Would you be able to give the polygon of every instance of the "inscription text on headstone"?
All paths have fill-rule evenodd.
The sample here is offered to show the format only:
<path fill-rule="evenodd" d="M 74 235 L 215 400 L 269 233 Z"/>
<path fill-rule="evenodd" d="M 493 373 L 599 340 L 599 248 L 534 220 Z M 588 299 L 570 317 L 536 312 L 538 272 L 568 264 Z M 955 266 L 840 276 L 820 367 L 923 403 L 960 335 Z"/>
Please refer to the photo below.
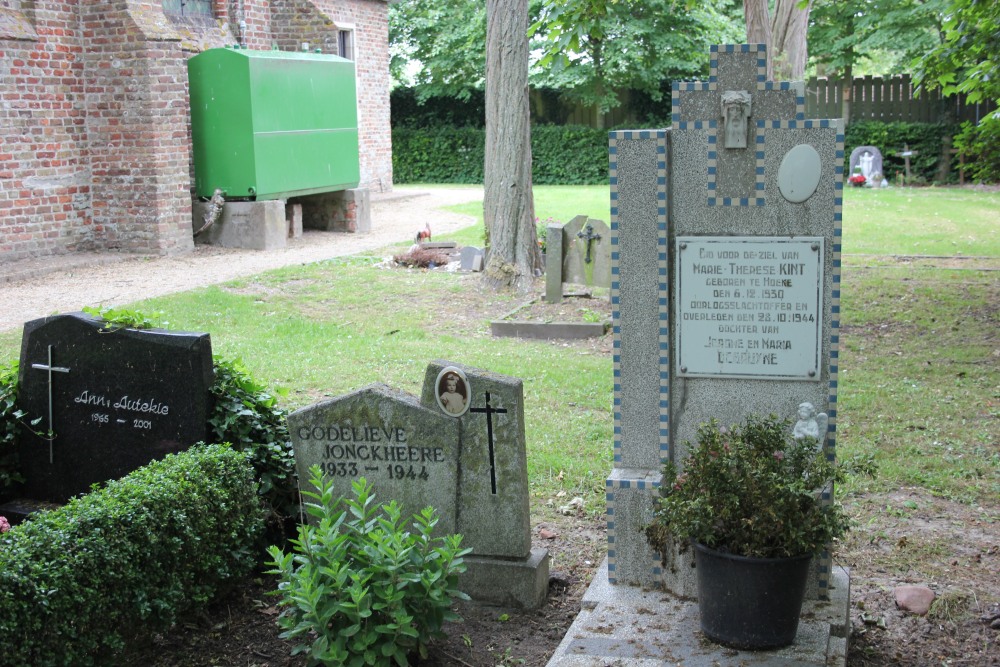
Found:
<path fill-rule="evenodd" d="M 677 237 L 678 336 L 678 369 L 681 376 L 724 376 L 811 379 L 816 377 L 819 367 L 822 320 L 821 301 L 823 239 L 819 237 Z"/>

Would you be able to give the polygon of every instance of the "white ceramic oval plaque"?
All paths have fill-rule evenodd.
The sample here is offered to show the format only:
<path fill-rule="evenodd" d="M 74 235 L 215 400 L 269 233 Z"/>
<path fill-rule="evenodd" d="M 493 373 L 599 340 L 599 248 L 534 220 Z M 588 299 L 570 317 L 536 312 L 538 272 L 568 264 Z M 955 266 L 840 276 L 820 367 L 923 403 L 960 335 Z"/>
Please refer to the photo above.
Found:
<path fill-rule="evenodd" d="M 808 199 L 817 189 L 821 175 L 821 160 L 817 151 L 810 144 L 800 144 L 789 150 L 781 162 L 778 172 L 778 183 L 779 191 L 786 200 L 793 203 L 800 203 Z"/>

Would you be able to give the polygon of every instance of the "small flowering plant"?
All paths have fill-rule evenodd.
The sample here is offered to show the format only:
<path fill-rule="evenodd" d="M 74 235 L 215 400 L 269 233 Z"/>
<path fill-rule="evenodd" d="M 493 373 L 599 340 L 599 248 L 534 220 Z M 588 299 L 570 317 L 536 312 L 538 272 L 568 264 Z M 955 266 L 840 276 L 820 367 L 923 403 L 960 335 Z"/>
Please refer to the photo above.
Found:
<path fill-rule="evenodd" d="M 861 186 L 865 184 L 866 180 L 864 175 L 859 173 L 855 173 L 849 177 L 849 181 L 853 186 L 857 187 Z"/>
<path fill-rule="evenodd" d="M 792 438 L 791 422 L 772 415 L 764 418 L 749 416 L 742 425 L 725 428 L 713 420 L 698 427 L 698 444 L 691 449 L 681 471 L 671 462 L 666 465 L 655 517 L 645 530 L 648 541 L 664 555 L 671 540 L 676 540 L 683 550 L 688 541 L 695 541 L 713 549 L 735 555 L 760 558 L 783 558 L 817 553 L 832 540 L 841 536 L 848 530 L 849 520 L 842 507 L 822 497 L 824 491 L 832 492 L 832 484 L 840 482 L 859 464 L 841 464 L 829 458 L 814 438 Z"/>

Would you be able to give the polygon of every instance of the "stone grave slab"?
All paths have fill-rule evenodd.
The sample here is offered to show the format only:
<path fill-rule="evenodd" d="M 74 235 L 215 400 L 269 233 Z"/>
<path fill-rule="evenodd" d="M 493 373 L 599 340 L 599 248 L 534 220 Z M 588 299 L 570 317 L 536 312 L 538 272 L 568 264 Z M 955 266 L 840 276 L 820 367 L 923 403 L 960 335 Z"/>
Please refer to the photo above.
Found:
<path fill-rule="evenodd" d="M 463 545 L 474 550 L 466 560 L 469 570 L 460 581 L 465 591 L 476 600 L 534 608 L 545 599 L 548 581 L 548 555 L 545 549 L 532 549 L 524 415 L 523 382 L 519 379 L 443 360 L 431 361 L 426 369 L 420 403 L 459 423 L 459 480 L 456 503 L 456 529 L 463 537 Z M 441 397 L 450 391 L 449 372 L 461 377 L 457 390 L 465 396 L 461 412 L 453 411 Z"/>
<path fill-rule="evenodd" d="M 609 226 L 603 221 L 580 215 L 567 222 L 563 228 L 563 271 L 562 282 L 609 288 L 611 283 L 611 236 Z"/>
<path fill-rule="evenodd" d="M 561 300 L 563 283 L 609 288 L 611 284 L 612 235 L 609 227 L 603 221 L 580 215 L 565 223 L 550 223 L 546 229 L 546 289 L 545 300 L 551 303 L 557 303 Z"/>
<path fill-rule="evenodd" d="M 339 495 L 350 496 L 352 482 L 362 477 L 373 483 L 376 501 L 381 505 L 395 498 L 403 508 L 404 516 L 413 515 L 428 506 L 436 509 L 439 519 L 435 535 L 456 533 L 456 499 L 459 469 L 459 423 L 451 418 L 421 405 L 416 397 L 383 384 L 373 384 L 354 392 L 297 410 L 288 416 L 288 426 L 294 449 L 300 488 L 312 490 L 308 485 L 310 466 L 319 465 L 326 476 L 334 480 Z"/>
<path fill-rule="evenodd" d="M 33 433 L 26 433 L 19 443 L 20 468 L 26 479 L 22 494 L 34 500 L 64 502 L 74 495 L 89 491 L 92 484 L 119 478 L 155 459 L 181 451 L 206 438 L 206 423 L 210 408 L 210 387 L 214 377 L 210 334 L 161 330 L 103 329 L 103 321 L 79 312 L 34 320 L 24 324 L 19 371 L 19 404 L 30 420 L 41 418 Z"/>
<path fill-rule="evenodd" d="M 873 174 L 881 174 L 884 178 L 883 165 L 883 157 L 879 149 L 873 146 L 859 146 L 853 150 L 849 159 L 849 164 L 848 175 L 853 174 L 856 167 L 860 167 L 860 172 L 865 176 L 866 182 L 871 183 Z"/>
<path fill-rule="evenodd" d="M 483 250 L 473 246 L 464 246 L 460 252 L 460 270 L 465 271 L 481 271 L 483 263 Z"/>

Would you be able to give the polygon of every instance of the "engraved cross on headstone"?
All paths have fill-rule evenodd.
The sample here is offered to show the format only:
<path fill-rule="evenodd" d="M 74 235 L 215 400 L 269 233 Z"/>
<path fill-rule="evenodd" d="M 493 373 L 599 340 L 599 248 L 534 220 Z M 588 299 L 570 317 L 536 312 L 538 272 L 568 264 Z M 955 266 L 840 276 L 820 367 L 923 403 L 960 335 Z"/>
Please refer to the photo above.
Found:
<path fill-rule="evenodd" d="M 672 103 L 672 128 L 677 129 L 707 129 L 708 173 L 707 197 L 709 206 L 764 206 L 764 135 L 762 131 L 765 127 L 782 127 L 784 122 L 804 119 L 804 86 L 800 83 L 766 81 L 766 50 L 763 44 L 712 46 L 709 82 L 682 82 L 673 84 Z"/>
<path fill-rule="evenodd" d="M 591 251 L 593 242 L 601 239 L 602 238 L 600 234 L 595 234 L 593 226 L 588 223 L 583 230 L 577 233 L 577 237 L 585 240 L 586 244 L 586 248 L 585 263 L 592 263 Z"/>
<path fill-rule="evenodd" d="M 53 412 L 53 389 L 52 372 L 69 373 L 70 368 L 53 366 L 53 345 L 48 345 L 47 364 L 33 363 L 32 368 L 34 369 L 47 371 L 48 375 L 47 381 L 48 389 L 48 429 L 49 451 L 49 462 L 53 464 L 53 443 L 54 435 Z"/>
<path fill-rule="evenodd" d="M 504 408 L 495 408 L 490 405 L 490 401 L 491 397 L 490 392 L 485 392 L 485 407 L 472 407 L 468 410 L 473 413 L 481 413 L 486 415 L 487 421 L 487 427 L 488 447 L 490 462 L 491 489 L 493 495 L 497 495 L 496 465 L 495 460 L 495 447 L 493 431 L 493 414 L 502 414 L 508 411 Z"/>

